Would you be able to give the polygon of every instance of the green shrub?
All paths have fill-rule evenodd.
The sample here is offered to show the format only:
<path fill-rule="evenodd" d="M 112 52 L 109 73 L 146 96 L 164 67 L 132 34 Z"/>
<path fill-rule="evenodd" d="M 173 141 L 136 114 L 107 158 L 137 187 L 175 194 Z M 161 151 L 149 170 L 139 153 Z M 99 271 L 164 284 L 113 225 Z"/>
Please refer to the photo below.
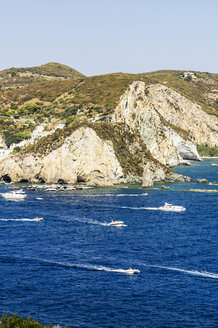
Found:
<path fill-rule="evenodd" d="M 18 146 L 14 148 L 14 152 L 17 153 L 21 150 L 21 147 Z"/>
<path fill-rule="evenodd" d="M 66 123 L 66 127 L 67 126 L 74 122 L 75 118 L 74 116 L 70 116 L 66 119 L 65 123 L 66 121 L 65 125 Z"/>
<path fill-rule="evenodd" d="M 14 135 L 17 139 L 19 141 L 26 140 L 24 139 L 29 139 L 31 136 L 28 134 L 21 132 L 17 132 L 19 133 L 15 133 Z"/>
<path fill-rule="evenodd" d="M 41 106 L 37 104 L 30 104 L 28 105 L 22 106 L 18 111 L 19 114 L 24 115 L 32 115 L 37 113 L 40 112 L 41 108 Z"/>
<path fill-rule="evenodd" d="M 49 324 L 48 326 L 43 325 L 41 322 L 38 322 L 33 320 L 28 316 L 24 319 L 15 314 L 11 315 L 13 316 L 8 316 L 4 314 L 5 315 L 2 315 L 0 322 L 0 328 L 52 328 L 52 325 Z M 66 326 L 65 328 L 67 328 Z"/>
<path fill-rule="evenodd" d="M 217 146 L 213 147 L 209 147 L 206 145 L 199 145 L 201 146 L 197 146 L 198 151 L 200 156 L 206 156 L 211 157 L 218 156 L 218 148 Z"/>
<path fill-rule="evenodd" d="M 15 132 L 13 131 L 4 131 L 5 142 L 8 148 L 11 144 L 15 143 L 15 144 L 27 139 L 29 139 L 31 136 L 29 134 L 22 132 L 13 133 Z"/>
<path fill-rule="evenodd" d="M 183 79 L 188 82 L 192 81 L 192 76 L 190 75 L 187 76 Z"/>
<path fill-rule="evenodd" d="M 11 107 L 12 110 L 16 110 L 17 109 L 17 105 L 13 103 L 12 103 L 10 107 Z"/>
<path fill-rule="evenodd" d="M 12 71 L 11 73 L 11 77 L 13 77 L 17 76 L 17 75 L 16 71 Z"/>

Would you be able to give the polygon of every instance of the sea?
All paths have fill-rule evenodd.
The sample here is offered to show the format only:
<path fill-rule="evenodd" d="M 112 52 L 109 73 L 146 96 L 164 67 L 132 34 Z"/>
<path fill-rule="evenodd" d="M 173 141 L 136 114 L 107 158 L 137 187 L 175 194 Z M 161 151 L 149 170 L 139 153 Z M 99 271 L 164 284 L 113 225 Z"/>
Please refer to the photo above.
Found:
<path fill-rule="evenodd" d="M 27 198 L 23 201 L 9 201 L 0 196 L 0 314 L 11 315 L 15 313 L 23 317 L 28 315 L 33 319 L 48 324 L 72 327 L 96 328 L 113 327 L 168 327 L 173 328 L 190 327 L 218 327 L 218 265 L 217 261 L 218 193 L 192 192 L 186 189 L 202 189 L 217 190 L 218 186 L 194 183 L 165 184 L 171 190 L 160 190 L 161 184 L 155 184 L 154 189 L 143 189 L 138 185 L 117 186 L 113 188 L 95 188 L 91 190 L 63 191 L 26 190 Z M 201 162 L 194 162 L 189 166 L 174 168 L 175 172 L 189 176 L 195 181 L 199 178 L 205 178 L 212 182 L 218 181 L 218 167 L 211 167 L 212 162 L 218 164 L 218 159 L 208 159 Z M 159 209 L 165 202 L 185 207 L 184 212 L 166 212 Z M 122 220 L 126 224 L 122 228 L 108 225 L 112 220 Z M 130 267 L 140 270 L 139 274 L 131 275 L 126 271 Z M 9 192 L 9 186 L 0 184 L 0 193 Z M 41 222 L 32 221 L 35 216 L 43 218 Z"/>

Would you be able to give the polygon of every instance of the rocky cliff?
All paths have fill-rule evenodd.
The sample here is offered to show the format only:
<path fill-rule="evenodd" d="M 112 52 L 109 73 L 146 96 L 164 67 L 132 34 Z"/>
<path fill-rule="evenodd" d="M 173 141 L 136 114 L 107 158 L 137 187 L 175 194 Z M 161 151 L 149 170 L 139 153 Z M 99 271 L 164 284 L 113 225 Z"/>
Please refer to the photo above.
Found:
<path fill-rule="evenodd" d="M 151 187 L 155 181 L 184 181 L 183 177 L 174 174 L 169 167 L 177 166 L 187 160 L 200 160 L 195 144 L 217 145 L 218 120 L 216 116 L 208 115 L 202 107 L 166 85 L 158 83 L 141 75 L 136 75 L 140 80 L 135 80 L 135 75 L 119 75 L 111 76 L 92 77 L 79 81 L 55 82 L 36 85 L 31 89 L 26 87 L 18 90 L 3 92 L 0 98 L 2 104 L 0 114 L 5 115 L 6 119 L 1 121 L 2 134 L 6 137 L 25 135 L 33 125 L 36 132 L 42 120 L 47 129 L 53 118 L 57 124 L 61 123 L 61 129 L 47 131 L 43 134 L 37 133 L 37 138 L 31 138 L 13 146 L 15 151 L 21 150 L 15 155 L 9 154 L 10 150 L 6 148 L 4 137 L 0 139 L 0 146 L 3 150 L 4 159 L 0 160 L 0 178 L 17 182 L 22 181 L 55 183 L 59 181 L 70 183 L 85 182 L 92 185 L 106 186 L 121 183 L 142 183 L 144 187 Z M 29 89 L 28 97 L 38 102 L 31 105 L 25 103 L 26 95 Z M 58 92 L 54 90 L 59 86 Z M 16 134 L 18 127 L 20 133 Z"/>
<path fill-rule="evenodd" d="M 5 141 L 4 140 L 2 136 L 0 134 L 0 149 L 5 149 L 6 147 Z"/>
<path fill-rule="evenodd" d="M 150 153 L 143 144 L 143 142 L 137 134 L 132 134 L 126 130 L 126 126 L 113 125 L 110 123 L 83 123 L 80 126 L 56 131 L 54 135 L 43 138 L 37 144 L 25 149 L 18 154 L 9 156 L 0 162 L 0 176 L 2 179 L 11 180 L 15 182 L 20 182 L 24 181 L 33 182 L 57 183 L 61 181 L 67 183 L 71 183 L 84 182 L 91 185 L 106 186 L 122 183 L 140 183 L 143 181 L 143 187 L 150 187 L 156 181 L 162 181 L 167 180 L 172 182 L 178 180 L 178 175 L 176 175 L 169 169 L 153 158 Z M 149 169 L 152 173 L 152 182 L 147 183 L 145 179 L 145 172 L 144 167 L 149 165 Z"/>
<path fill-rule="evenodd" d="M 217 146 L 218 144 L 218 118 L 207 114 L 202 110 L 201 106 L 194 103 L 189 100 L 177 92 L 165 86 L 159 84 L 155 84 L 148 87 L 148 96 L 151 102 L 155 108 L 162 116 L 168 123 L 170 123 L 186 132 L 188 136 L 194 143 L 199 144 L 206 144 L 210 147 Z"/>
<path fill-rule="evenodd" d="M 155 98 L 154 95 L 157 85 L 146 87 L 145 82 L 135 81 L 129 87 L 125 93 L 121 98 L 121 100 L 112 118 L 112 122 L 123 122 L 132 131 L 137 131 L 150 152 L 158 160 L 165 165 L 171 166 L 175 166 L 183 162 L 183 159 L 199 160 L 199 156 L 195 144 L 191 140 L 191 132 L 189 140 L 181 137 L 177 132 L 176 126 L 173 128 L 166 120 L 163 115 L 167 116 L 167 112 L 168 108 L 166 106 L 167 101 L 163 102 L 158 97 L 157 93 Z M 176 94 L 173 90 L 163 87 L 167 91 L 166 95 L 173 96 Z M 213 139 L 213 132 L 209 129 L 204 133 L 210 135 Z M 169 116 L 167 120 L 171 120 Z M 184 131 L 180 130 L 181 134 Z"/>
<path fill-rule="evenodd" d="M 18 155 L 7 158 L 0 163 L 0 176 L 9 175 L 12 181 L 17 182 L 24 180 L 32 182 L 46 181 L 48 183 L 58 183 L 59 180 L 63 180 L 67 183 L 75 183 L 82 181 L 96 185 L 110 185 L 118 183 L 123 176 L 123 171 L 115 155 L 112 143 L 109 141 L 104 141 L 98 137 L 96 133 L 93 129 L 81 127 L 64 140 L 64 143 L 58 148 L 44 155 L 39 153 L 34 154 L 30 153 L 23 157 Z"/>

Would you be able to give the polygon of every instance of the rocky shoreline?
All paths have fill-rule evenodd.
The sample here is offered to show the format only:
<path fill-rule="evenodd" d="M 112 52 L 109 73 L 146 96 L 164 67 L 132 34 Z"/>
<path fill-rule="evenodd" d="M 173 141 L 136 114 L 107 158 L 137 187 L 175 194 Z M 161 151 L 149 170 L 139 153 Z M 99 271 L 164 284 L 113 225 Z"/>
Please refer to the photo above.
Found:
<path fill-rule="evenodd" d="M 217 120 L 204 112 L 199 105 L 195 104 L 168 87 L 158 84 L 147 86 L 141 81 L 135 81 L 129 86 L 124 94 L 120 97 L 120 101 L 113 114 L 107 118 L 107 122 L 96 122 L 88 120 L 72 124 L 68 127 L 62 126 L 48 133 L 42 131 L 42 137 L 36 140 L 32 137 L 32 142 L 17 153 L 7 154 L 0 162 L 0 179 L 4 181 L 57 184 L 61 181 L 66 184 L 84 183 L 88 186 L 99 186 L 106 187 L 119 184 L 134 183 L 140 183 L 145 188 L 151 188 L 155 182 L 185 182 L 184 177 L 173 172 L 171 168 L 180 165 L 189 165 L 191 160 L 201 161 L 197 150 L 196 143 L 201 144 L 207 142 L 209 146 L 217 144 Z M 1 143 L 3 146 L 5 140 L 1 139 Z"/>

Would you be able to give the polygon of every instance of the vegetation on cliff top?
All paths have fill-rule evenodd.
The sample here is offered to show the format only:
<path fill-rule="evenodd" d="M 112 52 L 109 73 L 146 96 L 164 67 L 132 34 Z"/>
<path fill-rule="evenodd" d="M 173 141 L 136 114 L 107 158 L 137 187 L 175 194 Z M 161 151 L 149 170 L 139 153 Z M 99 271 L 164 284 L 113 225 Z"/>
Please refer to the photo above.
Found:
<path fill-rule="evenodd" d="M 46 137 L 42 138 L 35 144 L 29 146 L 23 149 L 19 152 L 19 156 L 22 157 L 26 154 L 32 154 L 35 156 L 41 156 L 45 155 L 58 148 L 61 147 L 67 137 L 68 137 L 75 131 L 79 128 L 84 127 L 84 128 L 88 127 L 93 129 L 101 139 L 105 140 L 109 140 L 112 142 L 116 156 L 118 159 L 125 175 L 130 174 L 137 176 L 142 176 L 143 172 L 143 164 L 151 160 L 157 164 L 163 167 L 163 165 L 156 160 L 147 149 L 145 145 L 138 135 L 139 134 L 128 132 L 123 124 L 114 124 L 105 122 L 101 122 L 93 123 L 87 121 L 83 121 L 72 124 L 66 128 L 62 129 L 57 129 L 53 134 Z M 134 144 L 138 144 L 138 147 L 135 147 Z M 131 153 L 129 149 L 133 149 Z"/>
<path fill-rule="evenodd" d="M 195 72 L 196 79 L 188 80 L 182 77 L 183 71 L 162 71 L 143 74 L 127 74 L 121 73 L 111 74 L 89 77 L 83 77 L 73 80 L 58 80 L 47 81 L 43 83 L 38 83 L 18 89 L 0 93 L 0 102 L 2 110 L 7 108 L 12 103 L 18 106 L 22 106 L 26 102 L 36 98 L 40 101 L 48 102 L 52 102 L 56 101 L 56 111 L 60 106 L 58 98 L 62 95 L 62 101 L 63 105 L 76 104 L 81 106 L 96 105 L 106 109 L 114 109 L 117 105 L 121 96 L 132 82 L 138 80 L 144 81 L 147 85 L 153 83 L 162 83 L 180 93 L 192 101 L 201 105 L 204 110 L 210 114 L 217 114 L 218 106 L 217 98 L 218 88 L 218 74 L 201 73 Z"/>
<path fill-rule="evenodd" d="M 163 84 L 173 89 L 193 102 L 201 105 L 202 109 L 209 114 L 218 116 L 218 103 L 217 99 L 218 95 L 218 74 L 214 74 L 205 72 L 197 72 L 193 71 L 189 72 L 168 70 L 164 70 L 162 71 L 158 71 L 142 74 L 142 75 L 147 77 L 154 82 Z"/>
<path fill-rule="evenodd" d="M 85 76 L 69 66 L 57 63 L 52 62 L 47 64 L 39 66 L 34 67 L 14 68 L 14 67 L 0 71 L 0 90 L 4 91 L 5 90 L 23 87 L 23 86 L 32 84 L 52 79 L 73 79 L 82 78 Z"/>
<path fill-rule="evenodd" d="M 146 86 L 155 83 L 161 83 L 173 89 L 199 105 L 209 114 L 218 115 L 218 102 L 217 98 L 218 90 L 218 74 L 195 72 L 173 71 L 160 71 L 142 74 L 130 74 L 118 73 L 89 77 L 85 77 L 79 73 L 74 75 L 75 79 L 69 78 L 75 73 L 74 70 L 64 65 L 51 63 L 37 67 L 29 68 L 24 68 L 25 72 L 31 72 L 39 76 L 31 76 L 32 81 L 30 85 L 19 83 L 19 88 L 7 91 L 0 91 L 0 134 L 4 135 L 7 139 L 7 146 L 16 139 L 16 133 L 24 133 L 28 136 L 34 127 L 43 122 L 47 123 L 54 119 L 62 122 L 68 125 L 78 120 L 94 120 L 105 121 L 114 111 L 119 102 L 121 96 L 132 82 L 137 80 L 144 81 Z M 62 76 L 62 80 L 54 79 L 47 81 L 39 82 L 38 77 L 43 77 L 46 74 L 51 77 L 58 77 Z M 186 139 L 188 134 L 175 126 L 171 126 L 175 131 Z M 0 74 L 8 74 L 12 77 L 12 71 L 4 70 Z M 14 74 L 22 74 L 22 69 L 16 68 Z"/>
<path fill-rule="evenodd" d="M 28 316 L 24 319 L 15 314 L 11 315 L 13 316 L 8 316 L 4 314 L 1 318 L 0 321 L 0 328 L 52 328 L 52 325 L 45 326 L 40 322 L 35 321 Z M 66 326 L 65 328 L 67 328 Z"/>

